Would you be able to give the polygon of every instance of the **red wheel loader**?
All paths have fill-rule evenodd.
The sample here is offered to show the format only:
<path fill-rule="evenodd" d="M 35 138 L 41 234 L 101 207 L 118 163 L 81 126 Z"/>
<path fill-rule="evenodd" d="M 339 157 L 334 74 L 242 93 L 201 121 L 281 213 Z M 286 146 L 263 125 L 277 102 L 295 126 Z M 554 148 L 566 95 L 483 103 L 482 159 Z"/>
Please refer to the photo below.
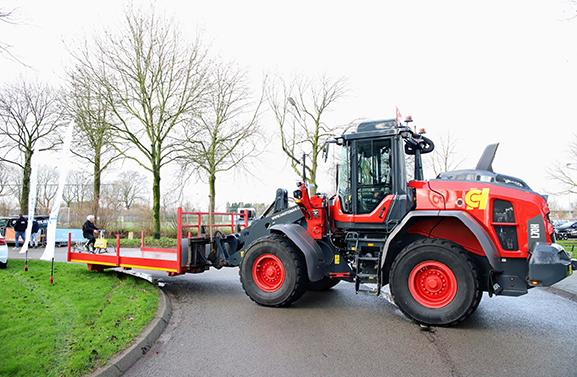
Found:
<path fill-rule="evenodd" d="M 239 250 L 225 259 L 228 265 L 240 265 L 240 278 L 245 291 L 256 303 L 267 306 L 285 306 L 297 301 L 307 289 L 326 290 L 343 280 L 354 283 L 355 289 L 379 294 L 382 287 L 388 283 L 394 301 L 405 314 L 416 322 L 427 325 L 454 325 L 469 317 L 478 306 L 484 291 L 491 295 L 521 296 L 535 286 L 550 286 L 571 274 L 576 262 L 556 241 L 545 197 L 531 190 L 527 184 L 518 178 L 495 173 L 491 166 L 498 145 L 488 146 L 475 169 L 444 173 L 431 180 L 424 180 L 421 155 L 434 150 L 433 142 L 419 133 L 413 132 L 407 123 L 400 125 L 394 120 L 362 122 L 355 132 L 339 136 L 332 143 L 342 147 L 337 194 L 309 196 L 305 175 L 293 194 L 296 206 L 289 207 L 287 190 L 279 189 L 275 201 L 266 212 L 238 235 L 228 236 Z M 406 156 L 414 156 L 414 180 L 407 181 Z"/>

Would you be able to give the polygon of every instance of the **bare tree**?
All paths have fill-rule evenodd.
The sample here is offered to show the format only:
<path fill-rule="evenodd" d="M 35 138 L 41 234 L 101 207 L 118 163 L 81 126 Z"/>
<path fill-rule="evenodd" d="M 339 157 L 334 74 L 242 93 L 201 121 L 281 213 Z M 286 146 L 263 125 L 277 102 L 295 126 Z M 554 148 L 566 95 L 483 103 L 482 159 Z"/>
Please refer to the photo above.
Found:
<path fill-rule="evenodd" d="M 2 200 L 0 200 L 0 216 L 9 216 L 13 215 L 18 211 L 13 208 L 16 208 L 10 200 L 6 198 L 2 198 Z"/>
<path fill-rule="evenodd" d="M 71 117 L 75 120 L 77 129 L 73 137 L 74 148 L 70 150 L 76 157 L 92 166 L 93 176 L 93 200 L 92 211 L 94 216 L 98 218 L 100 203 L 102 176 L 107 169 L 111 167 L 114 162 L 121 158 L 126 149 L 123 145 L 115 144 L 112 129 L 113 113 L 101 90 L 94 86 L 99 84 L 92 78 L 85 67 L 80 66 L 68 71 L 69 89 L 64 97 L 64 104 Z"/>
<path fill-rule="evenodd" d="M 91 185 L 91 178 L 88 172 L 76 170 L 68 172 L 67 183 L 64 188 L 63 195 L 63 200 L 68 208 L 72 206 L 72 205 L 84 207 L 84 204 L 92 201 L 93 190 L 90 189 Z"/>
<path fill-rule="evenodd" d="M 182 155 L 183 134 L 181 130 L 182 123 L 189 120 L 198 110 L 207 88 L 206 74 L 208 67 L 205 50 L 198 39 L 192 42 L 184 39 L 175 20 L 157 15 L 153 9 L 147 13 L 130 8 L 126 12 L 125 22 L 119 34 L 107 30 L 100 38 L 96 38 L 93 46 L 73 54 L 77 60 L 77 65 L 87 72 L 96 82 L 116 118 L 115 124 L 111 125 L 118 142 L 123 141 L 134 147 L 135 151 L 124 153 L 125 157 L 133 159 L 152 174 L 153 212 L 154 238 L 160 238 L 161 169 Z"/>
<path fill-rule="evenodd" d="M 8 194 L 8 190 L 10 182 L 10 180 L 8 168 L 7 164 L 0 162 L 0 197 Z"/>
<path fill-rule="evenodd" d="M 555 194 L 577 194 L 577 133 L 569 144 L 567 152 L 567 158 L 554 164 L 552 168 L 549 172 L 549 178 L 558 183 L 559 183 L 560 190 Z"/>
<path fill-rule="evenodd" d="M 101 209 L 100 214 L 98 220 L 99 227 L 104 229 L 109 227 L 117 220 L 123 209 L 123 203 L 119 200 L 117 186 L 114 184 L 104 184 L 103 187 L 101 201 Z"/>
<path fill-rule="evenodd" d="M 553 182 L 558 183 L 554 186 L 558 189 L 550 192 L 553 195 L 568 195 L 569 199 L 569 218 L 572 218 L 575 206 L 573 203 L 575 198 L 572 194 L 577 194 L 577 134 L 575 134 L 573 138 L 569 143 L 567 147 L 567 151 L 565 157 L 562 161 L 556 161 L 547 172 L 548 178 Z M 560 205 L 556 202 L 558 213 L 561 213 Z"/>
<path fill-rule="evenodd" d="M 347 95 L 348 89 L 345 78 L 333 79 L 323 75 L 314 79 L 295 77 L 288 83 L 280 77 L 274 81 L 268 91 L 268 100 L 280 129 L 281 145 L 290 162 L 292 167 L 297 174 L 302 174 L 303 154 L 310 156 L 304 167 L 307 173 L 307 182 L 312 185 L 311 194 L 316 193 L 316 185 L 318 161 L 324 142 L 333 136 L 337 128 L 326 125 L 323 121 L 323 117 L 337 101 Z"/>
<path fill-rule="evenodd" d="M 22 170 L 22 188 L 20 198 L 20 210 L 23 214 L 28 212 L 28 199 L 30 187 L 31 161 L 37 144 L 42 145 L 38 151 L 53 150 L 59 144 L 57 131 L 62 121 L 62 114 L 58 105 L 58 97 L 56 92 L 49 86 L 40 82 L 30 83 L 21 78 L 17 83 L 4 86 L 0 91 L 0 133 L 2 141 L 0 145 L 0 161 L 14 165 Z"/>
<path fill-rule="evenodd" d="M 145 195 L 147 191 L 145 187 L 146 183 L 146 177 L 135 171 L 126 171 L 121 174 L 120 179 L 116 180 L 113 184 L 117 193 L 118 200 L 126 210 L 131 210 L 137 203 L 145 200 Z"/>
<path fill-rule="evenodd" d="M 559 204 L 559 203 L 551 198 L 549 198 L 547 202 L 550 212 L 550 219 L 553 220 L 561 220 L 565 218 L 567 214 L 567 210 L 564 210 Z"/>
<path fill-rule="evenodd" d="M 431 158 L 426 160 L 429 162 L 434 172 L 435 176 L 443 172 L 451 171 L 457 169 L 465 160 L 465 158 L 458 158 L 458 152 L 459 140 L 455 133 L 451 130 L 445 134 L 440 136 L 438 140 L 435 141 L 435 150 L 430 154 Z"/>
<path fill-rule="evenodd" d="M 257 153 L 260 133 L 259 119 L 264 92 L 256 102 L 252 100 L 248 82 L 246 76 L 246 72 L 238 69 L 231 65 L 222 64 L 215 67 L 210 76 L 212 90 L 203 111 L 189 123 L 185 139 L 187 144 L 186 154 L 181 160 L 182 171 L 190 175 L 196 175 L 200 178 L 208 180 L 210 200 L 210 212 L 215 212 L 217 174 L 246 166 Z"/>
<path fill-rule="evenodd" d="M 11 25 L 15 25 L 18 23 L 15 19 L 15 9 L 10 10 L 0 9 L 0 22 Z M 2 40 L 0 43 L 0 55 L 8 58 L 14 60 L 18 61 L 18 58 L 11 53 L 12 45 Z"/>
<path fill-rule="evenodd" d="M 56 168 L 44 165 L 40 165 L 38 171 L 38 179 L 36 196 L 37 210 L 38 214 L 49 214 L 53 206 L 57 191 L 59 173 Z"/>
<path fill-rule="evenodd" d="M 22 191 L 22 185 L 21 185 L 23 173 L 22 169 L 15 165 L 11 164 L 5 164 L 2 168 L 5 179 L 3 183 L 3 196 L 11 197 L 13 199 L 17 202 L 19 208 Z M 20 212 L 20 209 L 17 210 Z"/>

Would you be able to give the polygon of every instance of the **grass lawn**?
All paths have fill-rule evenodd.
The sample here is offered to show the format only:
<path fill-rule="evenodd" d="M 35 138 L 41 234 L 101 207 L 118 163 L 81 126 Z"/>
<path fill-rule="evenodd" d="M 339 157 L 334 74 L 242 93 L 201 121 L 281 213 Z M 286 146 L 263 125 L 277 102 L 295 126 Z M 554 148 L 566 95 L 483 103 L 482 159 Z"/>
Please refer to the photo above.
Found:
<path fill-rule="evenodd" d="M 81 376 L 106 363 L 109 358 L 129 344 L 154 317 L 158 304 L 158 291 L 149 283 L 140 279 L 114 271 L 100 272 L 88 271 L 85 265 L 55 263 L 53 284 L 50 284 L 51 262 L 28 260 L 28 271 L 24 271 L 24 260 L 8 260 L 8 269 L 0 270 L 0 370 L 0 376 Z"/>
<path fill-rule="evenodd" d="M 564 247 L 566 251 L 572 252 L 572 258 L 577 259 L 577 239 L 567 239 L 569 240 L 557 241 L 557 243 Z"/>

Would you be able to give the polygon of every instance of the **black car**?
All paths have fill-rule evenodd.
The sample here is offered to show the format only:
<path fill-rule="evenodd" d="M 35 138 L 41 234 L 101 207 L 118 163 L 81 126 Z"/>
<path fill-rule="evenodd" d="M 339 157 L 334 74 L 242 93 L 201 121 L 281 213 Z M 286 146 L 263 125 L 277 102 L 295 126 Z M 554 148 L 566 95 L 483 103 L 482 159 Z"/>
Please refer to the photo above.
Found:
<path fill-rule="evenodd" d="M 577 221 L 571 221 L 557 227 L 555 230 L 556 234 L 556 238 L 560 240 L 565 240 L 569 238 L 577 238 Z"/>

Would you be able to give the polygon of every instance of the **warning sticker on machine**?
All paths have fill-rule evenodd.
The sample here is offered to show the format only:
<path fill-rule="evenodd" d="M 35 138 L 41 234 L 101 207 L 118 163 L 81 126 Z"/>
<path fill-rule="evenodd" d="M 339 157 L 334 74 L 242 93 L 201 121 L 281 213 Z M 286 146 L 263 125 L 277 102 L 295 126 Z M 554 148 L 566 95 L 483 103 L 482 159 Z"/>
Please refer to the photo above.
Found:
<path fill-rule="evenodd" d="M 297 206 L 294 207 L 290 208 L 287 210 L 279 214 L 275 215 L 271 217 L 271 220 L 275 221 L 281 217 L 291 214 L 301 209 Z"/>

